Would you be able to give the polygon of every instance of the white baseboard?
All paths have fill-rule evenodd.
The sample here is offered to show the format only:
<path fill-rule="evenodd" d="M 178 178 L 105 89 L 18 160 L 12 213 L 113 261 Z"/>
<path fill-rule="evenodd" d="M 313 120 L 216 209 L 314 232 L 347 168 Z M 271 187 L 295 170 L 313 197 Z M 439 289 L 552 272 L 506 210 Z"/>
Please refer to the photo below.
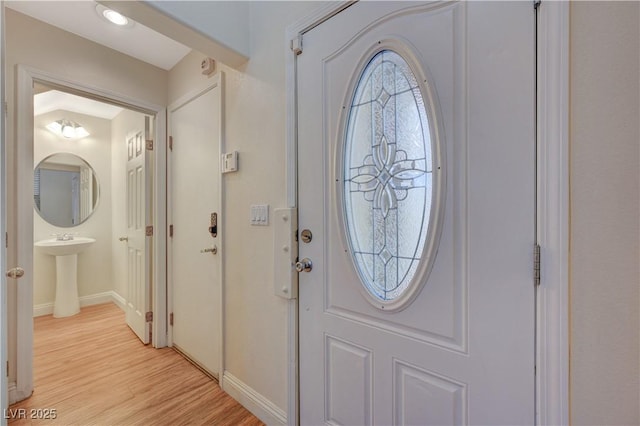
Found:
<path fill-rule="evenodd" d="M 112 302 L 123 310 L 125 309 L 126 303 L 125 299 L 116 292 L 114 291 L 109 291 L 90 295 L 79 297 L 81 307 Z M 35 317 L 52 314 L 54 305 L 51 301 L 51 303 L 40 304 L 33 307 L 33 316 Z"/>
<path fill-rule="evenodd" d="M 8 404 L 10 405 L 17 402 L 21 401 L 30 397 L 32 393 L 32 388 L 27 392 L 23 389 L 19 389 L 15 381 L 8 384 Z"/>
<path fill-rule="evenodd" d="M 15 403 L 15 402 L 19 401 L 19 397 L 17 394 L 17 386 L 16 382 L 10 382 L 8 386 L 8 403 L 11 404 Z"/>
<path fill-rule="evenodd" d="M 268 425 L 287 425 L 286 412 L 276 406 L 266 398 L 225 370 L 220 381 L 221 388 L 246 408 L 262 421 Z"/>
<path fill-rule="evenodd" d="M 120 295 L 120 294 L 115 291 L 110 291 L 109 293 L 111 294 L 112 302 L 116 304 L 118 307 L 124 311 L 126 307 L 126 299 Z"/>

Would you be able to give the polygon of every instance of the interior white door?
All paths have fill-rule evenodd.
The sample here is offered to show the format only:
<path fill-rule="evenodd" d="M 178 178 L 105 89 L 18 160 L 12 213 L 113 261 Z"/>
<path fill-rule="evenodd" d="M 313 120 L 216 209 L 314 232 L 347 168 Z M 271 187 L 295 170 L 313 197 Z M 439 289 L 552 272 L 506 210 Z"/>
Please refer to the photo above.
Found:
<path fill-rule="evenodd" d="M 221 343 L 221 272 L 220 257 L 216 250 L 220 245 L 220 237 L 211 234 L 213 216 L 220 213 L 220 132 L 221 90 L 218 79 L 215 85 L 170 109 L 170 134 L 172 138 L 171 165 L 171 183 L 173 237 L 171 241 L 172 257 L 172 306 L 173 320 L 172 337 L 173 345 L 211 374 L 217 377 L 219 370 Z"/>
<path fill-rule="evenodd" d="M 150 311 L 151 300 L 150 291 L 150 262 L 151 236 L 146 236 L 146 226 L 151 223 L 150 207 L 151 187 L 150 157 L 147 153 L 145 142 L 145 130 L 141 130 L 133 133 L 126 139 L 128 160 L 126 169 L 127 177 L 126 181 L 127 189 L 127 283 L 126 322 L 144 344 L 148 344 L 150 340 L 150 323 L 146 317 L 146 313 Z"/>
<path fill-rule="evenodd" d="M 300 268 L 311 265 L 312 269 L 299 275 L 300 402 L 301 424 L 399 425 L 490 424 L 534 424 L 534 290 L 531 253 L 534 242 L 534 10 L 531 2 L 358 2 L 303 35 L 303 52 L 297 57 L 299 230 L 312 230 L 312 241 L 299 243 Z"/>

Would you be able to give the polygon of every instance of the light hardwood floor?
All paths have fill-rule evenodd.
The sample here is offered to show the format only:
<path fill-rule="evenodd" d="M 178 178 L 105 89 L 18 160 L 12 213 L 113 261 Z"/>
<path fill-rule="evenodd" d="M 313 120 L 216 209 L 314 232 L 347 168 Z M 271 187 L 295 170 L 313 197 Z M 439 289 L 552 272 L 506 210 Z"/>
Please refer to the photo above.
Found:
<path fill-rule="evenodd" d="M 263 425 L 257 418 L 220 389 L 216 383 L 170 348 L 157 349 L 142 345 L 125 323 L 124 313 L 114 304 L 87 306 L 77 316 L 55 319 L 51 315 L 35 318 L 34 333 L 34 376 L 35 392 L 26 400 L 12 405 L 4 417 L 27 417 L 10 419 L 9 423 L 13 426 L 36 424 L 91 425 Z M 52 413 L 45 410 L 55 410 L 56 419 L 30 419 Z"/>

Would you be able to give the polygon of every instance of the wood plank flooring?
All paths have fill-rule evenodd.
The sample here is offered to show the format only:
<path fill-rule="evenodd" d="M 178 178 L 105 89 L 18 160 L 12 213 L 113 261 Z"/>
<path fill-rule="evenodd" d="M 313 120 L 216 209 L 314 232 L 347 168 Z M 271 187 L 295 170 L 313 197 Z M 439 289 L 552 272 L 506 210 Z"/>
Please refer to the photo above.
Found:
<path fill-rule="evenodd" d="M 211 379 L 171 348 L 156 349 L 142 345 L 125 323 L 124 313 L 113 303 L 82 308 L 82 313 L 72 317 L 55 319 L 51 315 L 34 318 L 34 377 L 35 391 L 31 397 L 13 405 L 5 416 L 13 426 L 36 424 L 85 425 L 262 425 L 263 423 L 228 395 Z M 41 416 L 47 414 L 47 410 L 55 410 L 55 419 L 32 419 L 30 415 Z"/>

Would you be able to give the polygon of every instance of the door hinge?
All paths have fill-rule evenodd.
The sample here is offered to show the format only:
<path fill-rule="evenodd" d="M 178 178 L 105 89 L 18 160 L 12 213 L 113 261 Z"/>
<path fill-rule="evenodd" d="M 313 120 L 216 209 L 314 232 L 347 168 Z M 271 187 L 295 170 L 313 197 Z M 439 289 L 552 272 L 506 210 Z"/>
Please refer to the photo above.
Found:
<path fill-rule="evenodd" d="M 169 136 L 169 148 L 172 152 L 173 148 L 173 137 L 171 136 Z"/>
<path fill-rule="evenodd" d="M 154 141 L 152 140 L 146 140 L 146 150 L 151 151 L 153 151 L 154 147 Z"/>
<path fill-rule="evenodd" d="M 170 225 L 169 228 L 169 237 L 173 237 L 174 233 L 174 225 Z"/>
<path fill-rule="evenodd" d="M 9 361 L 6 361 L 6 377 L 9 377 Z"/>
<path fill-rule="evenodd" d="M 148 322 L 153 322 L 153 312 L 151 311 L 147 311 L 145 315 L 145 321 Z"/>
<path fill-rule="evenodd" d="M 173 326 L 174 322 L 174 313 L 170 313 L 169 318 L 169 325 L 172 326 Z"/>
<path fill-rule="evenodd" d="M 302 39 L 302 35 L 300 34 L 295 38 L 291 40 L 290 47 L 293 52 L 296 56 L 301 54 L 303 51 Z"/>
<path fill-rule="evenodd" d="M 542 0 L 534 0 L 534 9 L 536 10 L 540 7 Z"/>
<path fill-rule="evenodd" d="M 7 231 L 5 234 L 5 248 L 8 248 L 9 244 L 9 240 L 8 233 Z"/>
<path fill-rule="evenodd" d="M 539 286 L 541 282 L 541 248 L 539 244 L 535 244 L 534 247 L 533 263 L 534 277 L 534 285 Z"/>
<path fill-rule="evenodd" d="M 152 236 L 154 235 L 154 231 L 153 226 L 146 226 L 145 233 L 146 236 Z"/>

